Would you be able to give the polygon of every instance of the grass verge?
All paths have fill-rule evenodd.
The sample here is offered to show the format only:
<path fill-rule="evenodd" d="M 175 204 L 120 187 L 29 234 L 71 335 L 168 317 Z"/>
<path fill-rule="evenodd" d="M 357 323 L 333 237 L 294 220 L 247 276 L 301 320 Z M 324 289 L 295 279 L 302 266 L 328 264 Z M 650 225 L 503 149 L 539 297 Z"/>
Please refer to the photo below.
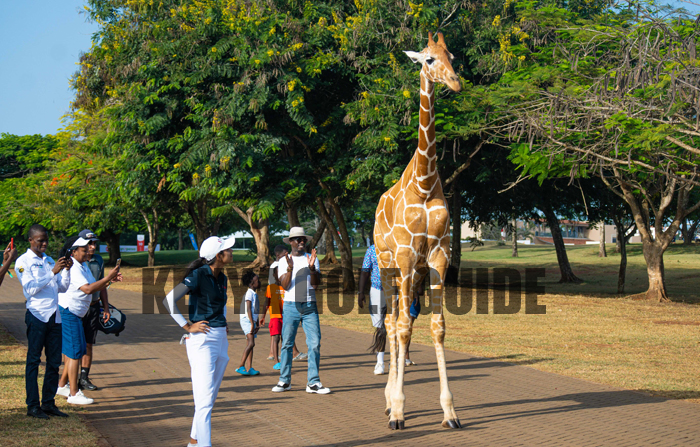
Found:
<path fill-rule="evenodd" d="M 21 344 L 0 325 L 0 436 L 2 440 L 2 445 L 22 447 L 51 446 L 79 447 L 88 446 L 93 447 L 98 445 L 98 439 L 95 433 L 90 430 L 83 420 L 84 409 L 68 405 L 63 397 L 58 397 L 55 402 L 59 408 L 71 416 L 67 418 L 53 417 L 49 420 L 40 420 L 26 416 L 25 368 L 26 356 L 26 347 Z M 39 391 L 43 385 L 44 369 L 42 364 L 39 375 Z"/>

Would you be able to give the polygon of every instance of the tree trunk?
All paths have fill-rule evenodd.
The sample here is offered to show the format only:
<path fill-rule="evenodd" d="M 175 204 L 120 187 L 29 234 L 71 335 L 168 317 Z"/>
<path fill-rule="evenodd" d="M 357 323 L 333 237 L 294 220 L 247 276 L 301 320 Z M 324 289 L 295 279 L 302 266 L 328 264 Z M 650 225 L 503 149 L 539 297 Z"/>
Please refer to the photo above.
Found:
<path fill-rule="evenodd" d="M 605 244 L 606 237 L 605 232 L 605 222 L 601 222 L 600 224 L 601 228 L 600 233 L 600 238 L 599 251 L 598 256 L 601 257 L 607 257 L 606 249 Z"/>
<path fill-rule="evenodd" d="M 333 235 L 330 233 L 335 230 L 328 229 L 325 233 L 324 244 L 325 252 L 325 256 L 321 261 L 320 259 L 320 264 L 324 265 L 328 264 L 331 265 L 335 265 L 340 264 L 336 256 Z M 322 218 L 326 228 L 329 226 L 325 224 L 326 220 Z M 324 204 L 324 210 L 327 214 L 327 209 Z"/>
<path fill-rule="evenodd" d="M 326 221 L 328 228 L 338 246 L 341 253 L 341 263 L 343 271 L 343 292 L 351 292 L 355 290 L 355 283 L 354 272 L 352 262 L 352 252 L 346 225 L 340 206 L 334 201 L 332 197 L 329 197 L 329 202 L 338 223 L 338 228 L 336 228 L 320 197 L 316 197 L 323 219 Z M 330 193 L 329 188 L 322 182 L 320 182 L 323 189 Z"/>
<path fill-rule="evenodd" d="M 121 258 L 120 247 L 120 233 L 116 233 L 112 230 L 105 230 L 99 237 L 106 242 L 108 247 L 109 257 L 107 264 L 111 266 L 116 265 L 117 259 Z"/>
<path fill-rule="evenodd" d="M 182 232 L 182 228 L 178 228 L 178 249 L 179 251 L 183 250 L 184 246 L 184 244 Z"/>
<path fill-rule="evenodd" d="M 451 200 L 452 208 L 451 212 L 452 222 L 452 235 L 450 261 L 447 270 L 445 278 L 445 283 L 448 284 L 459 285 L 459 272 L 461 260 L 461 196 L 453 184 L 452 188 L 452 196 Z"/>
<path fill-rule="evenodd" d="M 689 225 L 690 221 L 687 218 L 683 220 L 681 227 L 681 231 L 683 239 L 683 245 L 692 245 L 700 220 L 696 220 L 692 225 Z"/>
<path fill-rule="evenodd" d="M 545 206 L 542 210 L 544 213 L 551 232 L 556 252 L 561 275 L 560 283 L 579 283 L 583 281 L 576 276 L 573 272 L 569 262 L 560 228 L 559 222 L 551 206 Z"/>
<path fill-rule="evenodd" d="M 649 283 L 649 287 L 645 295 L 647 300 L 662 302 L 666 302 L 670 301 L 668 297 L 665 282 L 665 275 L 663 257 L 664 250 L 657 241 L 653 243 L 643 243 L 643 250 L 644 256 L 647 266 L 647 270 Z"/>
<path fill-rule="evenodd" d="M 613 218 L 613 222 L 616 228 L 616 236 L 619 243 L 621 257 L 618 275 L 618 279 L 617 294 L 624 294 L 625 283 L 626 279 L 627 254 L 626 249 L 626 238 L 624 225 L 621 220 Z"/>
<path fill-rule="evenodd" d="M 512 235 L 513 239 L 512 244 L 512 257 L 518 257 L 517 233 L 517 219 L 513 217 L 512 227 L 513 225 Z"/>
<path fill-rule="evenodd" d="M 250 231 L 254 238 L 257 250 L 257 256 L 255 260 L 245 268 L 256 270 L 258 272 L 268 268 L 271 263 L 271 257 L 269 247 L 270 234 L 269 229 L 269 219 L 260 219 L 254 220 L 253 216 L 255 208 L 250 206 L 245 212 L 235 205 L 232 206 L 235 212 L 249 225 Z"/>
<path fill-rule="evenodd" d="M 290 227 L 298 227 L 302 225 L 299 220 L 298 213 L 297 205 L 293 203 L 286 202 L 285 205 L 287 214 L 288 222 Z"/>
<path fill-rule="evenodd" d="M 308 250 L 313 250 L 319 243 L 326 230 L 326 224 L 325 220 L 321 219 L 317 226 L 316 232 L 308 246 Z"/>
<path fill-rule="evenodd" d="M 195 235 L 199 248 L 201 245 L 204 240 L 212 235 L 212 229 L 208 222 L 208 209 L 206 201 L 202 200 L 197 202 L 191 202 L 187 204 L 187 209 L 195 228 Z"/>
<path fill-rule="evenodd" d="M 251 232 L 254 237 L 257 249 L 257 257 L 247 268 L 255 269 L 257 271 L 268 268 L 271 263 L 271 257 L 269 247 L 270 236 L 269 229 L 269 223 L 268 219 L 261 219 L 256 223 L 255 227 L 251 226 Z"/>
<path fill-rule="evenodd" d="M 140 211 L 147 225 L 149 235 L 148 254 L 148 267 L 154 267 L 155 263 L 155 250 L 157 241 L 158 231 L 158 214 L 156 209 L 152 207 L 153 218 L 149 220 L 149 215 L 144 211 Z"/>

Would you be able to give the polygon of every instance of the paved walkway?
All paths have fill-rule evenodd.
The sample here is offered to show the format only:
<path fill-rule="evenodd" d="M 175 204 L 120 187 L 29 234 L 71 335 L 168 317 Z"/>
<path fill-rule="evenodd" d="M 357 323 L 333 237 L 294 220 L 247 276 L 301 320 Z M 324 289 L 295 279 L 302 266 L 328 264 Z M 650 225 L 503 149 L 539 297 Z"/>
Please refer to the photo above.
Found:
<path fill-rule="evenodd" d="M 700 405 L 671 401 L 491 360 L 447 351 L 448 373 L 457 411 L 465 429 L 459 430 L 441 429 L 442 411 L 439 404 L 439 389 L 433 348 L 415 345 L 411 355 L 418 365 L 408 369 L 406 380 L 406 431 L 390 431 L 383 413 L 385 376 L 373 376 L 373 356 L 366 353 L 371 336 L 323 326 L 321 379 L 334 393 L 325 396 L 305 394 L 306 363 L 296 364 L 293 370 L 293 391 L 279 394 L 269 391 L 279 378 L 265 358 L 270 345 L 266 327 L 259 336 L 254 366 L 263 372 L 259 377 L 243 377 L 236 374 L 244 339 L 236 323 L 229 338 L 231 358 L 212 417 L 213 443 L 217 446 L 282 446 L 286 445 L 355 446 L 376 444 L 438 446 L 448 445 L 551 446 L 575 445 L 634 446 L 700 445 Z M 100 335 L 91 377 L 101 390 L 87 394 L 97 402 L 88 408 L 88 419 L 112 446 L 186 446 L 193 412 L 189 367 L 184 346 L 178 344 L 182 332 L 167 315 L 140 315 L 141 297 L 135 293 L 110 289 L 110 301 L 128 313 L 127 330 L 119 337 Z M 7 278 L 0 291 L 0 322 L 19 339 L 25 341 L 24 301 L 17 281 Z"/>

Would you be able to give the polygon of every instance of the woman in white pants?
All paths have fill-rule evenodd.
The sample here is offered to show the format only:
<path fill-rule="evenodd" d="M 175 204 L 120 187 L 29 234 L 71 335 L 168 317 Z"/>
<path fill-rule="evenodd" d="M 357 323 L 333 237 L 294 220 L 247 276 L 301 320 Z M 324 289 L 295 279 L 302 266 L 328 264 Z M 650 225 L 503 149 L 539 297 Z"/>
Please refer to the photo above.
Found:
<path fill-rule="evenodd" d="M 232 249 L 236 238 L 223 239 L 213 236 L 203 242 L 199 252 L 200 257 L 189 266 L 183 282 L 177 285 L 166 297 L 164 302 L 174 320 L 189 333 L 183 337 L 186 341 L 187 354 L 190 364 L 195 410 L 190 437 L 189 447 L 211 447 L 211 414 L 229 358 L 227 353 L 228 347 L 226 314 L 227 292 L 227 279 L 223 271 L 224 266 L 232 262 Z M 189 324 L 180 313 L 176 304 L 185 294 L 190 294 L 189 309 Z"/>

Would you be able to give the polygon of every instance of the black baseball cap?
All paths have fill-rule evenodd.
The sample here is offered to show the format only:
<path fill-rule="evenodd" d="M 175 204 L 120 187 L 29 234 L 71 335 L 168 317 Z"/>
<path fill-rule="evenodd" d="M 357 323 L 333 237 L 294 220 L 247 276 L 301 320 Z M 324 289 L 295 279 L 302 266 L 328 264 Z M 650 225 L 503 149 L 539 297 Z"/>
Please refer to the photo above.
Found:
<path fill-rule="evenodd" d="M 89 229 L 85 229 L 79 233 L 79 237 L 85 239 L 89 241 L 99 241 L 99 240 L 95 234 L 90 230 Z"/>

